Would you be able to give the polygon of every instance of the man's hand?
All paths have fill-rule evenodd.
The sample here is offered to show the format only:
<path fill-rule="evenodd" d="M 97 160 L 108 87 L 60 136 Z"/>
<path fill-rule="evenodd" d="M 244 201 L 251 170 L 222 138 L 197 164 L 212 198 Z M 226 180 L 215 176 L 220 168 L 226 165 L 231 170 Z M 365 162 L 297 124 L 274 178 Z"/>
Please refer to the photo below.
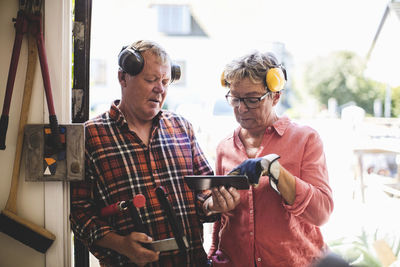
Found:
<path fill-rule="evenodd" d="M 259 182 L 260 176 L 265 175 L 269 175 L 268 170 L 270 169 L 270 165 L 271 163 L 279 158 L 279 156 L 275 154 L 269 154 L 265 156 L 253 159 L 248 159 L 244 161 L 230 172 L 230 174 L 242 175 L 246 175 L 249 179 L 249 183 L 254 184 L 258 184 Z M 271 174 L 275 175 L 275 173 Z M 279 176 L 279 172 L 277 175 Z"/>
<path fill-rule="evenodd" d="M 147 249 L 142 246 L 141 243 L 151 243 L 152 239 L 144 233 L 137 232 L 133 232 L 128 235 L 123 237 L 121 246 L 120 247 L 120 253 L 121 253 L 128 257 L 131 261 L 139 266 L 144 266 L 148 263 L 157 261 L 159 257 L 159 253 L 152 250 Z"/>
<path fill-rule="evenodd" d="M 234 209 L 240 202 L 240 195 L 236 188 L 231 187 L 227 189 L 223 186 L 219 187 L 221 188 L 215 188 L 217 187 L 212 188 L 212 196 L 206 200 L 204 204 L 206 213 L 220 213 L 227 212 Z"/>

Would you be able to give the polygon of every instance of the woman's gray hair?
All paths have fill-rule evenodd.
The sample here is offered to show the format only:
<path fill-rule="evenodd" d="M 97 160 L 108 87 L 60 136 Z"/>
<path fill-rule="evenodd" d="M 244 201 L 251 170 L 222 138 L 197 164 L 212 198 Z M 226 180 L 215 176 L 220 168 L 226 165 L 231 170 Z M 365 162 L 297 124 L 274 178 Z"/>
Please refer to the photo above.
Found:
<path fill-rule="evenodd" d="M 255 51 L 251 53 L 236 59 L 226 65 L 223 73 L 225 81 L 230 85 L 231 84 L 242 80 L 248 77 L 253 83 L 258 84 L 262 83 L 265 84 L 265 79 L 267 71 L 271 68 L 275 67 L 279 65 L 278 61 L 275 55 L 271 52 L 261 53 L 259 51 Z"/>
<path fill-rule="evenodd" d="M 149 51 L 154 55 L 158 57 L 161 61 L 163 63 L 171 62 L 171 60 L 169 55 L 164 48 L 155 42 L 148 40 L 140 40 L 131 44 L 130 47 L 136 50 L 141 53 L 146 52 L 144 51 Z"/>

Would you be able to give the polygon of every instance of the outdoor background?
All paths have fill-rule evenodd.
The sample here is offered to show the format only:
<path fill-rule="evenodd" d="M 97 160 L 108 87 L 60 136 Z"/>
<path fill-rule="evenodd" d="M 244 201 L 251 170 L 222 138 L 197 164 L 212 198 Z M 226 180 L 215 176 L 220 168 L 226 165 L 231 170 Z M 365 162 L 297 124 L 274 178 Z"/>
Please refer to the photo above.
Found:
<path fill-rule="evenodd" d="M 278 113 L 287 115 L 298 123 L 310 125 L 318 131 L 323 140 L 335 204 L 335 209 L 328 223 L 321 228 L 326 241 L 332 249 L 356 266 L 399 266 L 400 234 L 400 192 L 398 168 L 400 161 L 400 74 L 399 32 L 400 28 L 399 3 L 395 1 L 375 0 L 366 1 L 358 0 L 307 0 L 303 1 L 287 0 L 249 0 L 245 1 L 211 0 L 193 1 L 185 0 L 115 1 L 93 0 L 91 43 L 91 78 L 90 91 L 91 117 L 108 109 L 112 101 L 120 97 L 120 89 L 117 78 L 117 55 L 123 46 L 140 39 L 149 39 L 160 43 L 182 68 L 182 77 L 179 82 L 170 86 L 165 108 L 180 113 L 189 119 L 195 127 L 197 137 L 211 164 L 214 165 L 216 144 L 237 126 L 231 109 L 225 102 L 226 89 L 220 86 L 220 77 L 224 64 L 255 49 L 274 52 L 287 68 L 289 80 L 280 104 L 277 108 Z M 209 249 L 211 229 L 210 225 L 205 225 L 205 249 Z M 97 266 L 97 260 L 91 259 L 92 266 Z"/>

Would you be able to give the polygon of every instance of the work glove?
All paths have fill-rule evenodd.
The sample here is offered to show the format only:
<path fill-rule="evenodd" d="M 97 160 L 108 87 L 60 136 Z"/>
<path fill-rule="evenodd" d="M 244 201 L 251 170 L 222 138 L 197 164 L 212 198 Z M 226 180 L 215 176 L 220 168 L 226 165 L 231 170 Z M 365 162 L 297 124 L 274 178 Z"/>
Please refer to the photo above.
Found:
<path fill-rule="evenodd" d="M 248 159 L 244 161 L 239 165 L 232 170 L 229 174 L 232 175 L 245 175 L 248 177 L 249 183 L 253 185 L 258 185 L 260 177 L 266 175 L 270 175 L 269 171 L 271 163 L 275 161 L 281 157 L 275 154 L 265 155 L 267 156 L 252 159 Z M 273 175 L 279 176 L 279 173 Z"/>

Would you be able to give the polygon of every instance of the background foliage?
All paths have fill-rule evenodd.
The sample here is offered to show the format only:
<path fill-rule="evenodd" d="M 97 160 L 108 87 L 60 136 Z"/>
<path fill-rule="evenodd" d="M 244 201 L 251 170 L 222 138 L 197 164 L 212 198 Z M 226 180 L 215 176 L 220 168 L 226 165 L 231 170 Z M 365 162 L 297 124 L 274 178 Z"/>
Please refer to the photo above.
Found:
<path fill-rule="evenodd" d="M 339 107 L 348 103 L 354 102 L 365 110 L 367 114 L 373 115 L 373 107 L 375 99 L 379 99 L 384 103 L 385 90 L 386 85 L 372 80 L 362 75 L 365 68 L 365 61 L 354 53 L 347 51 L 337 51 L 332 53 L 325 57 L 320 57 L 309 63 L 306 67 L 304 81 L 305 85 L 321 104 L 327 107 L 328 101 L 332 97 L 336 99 Z M 392 112 L 396 111 L 398 113 L 400 99 L 396 90 L 396 101 L 393 97 L 392 101 L 398 105 L 392 105 Z"/>

